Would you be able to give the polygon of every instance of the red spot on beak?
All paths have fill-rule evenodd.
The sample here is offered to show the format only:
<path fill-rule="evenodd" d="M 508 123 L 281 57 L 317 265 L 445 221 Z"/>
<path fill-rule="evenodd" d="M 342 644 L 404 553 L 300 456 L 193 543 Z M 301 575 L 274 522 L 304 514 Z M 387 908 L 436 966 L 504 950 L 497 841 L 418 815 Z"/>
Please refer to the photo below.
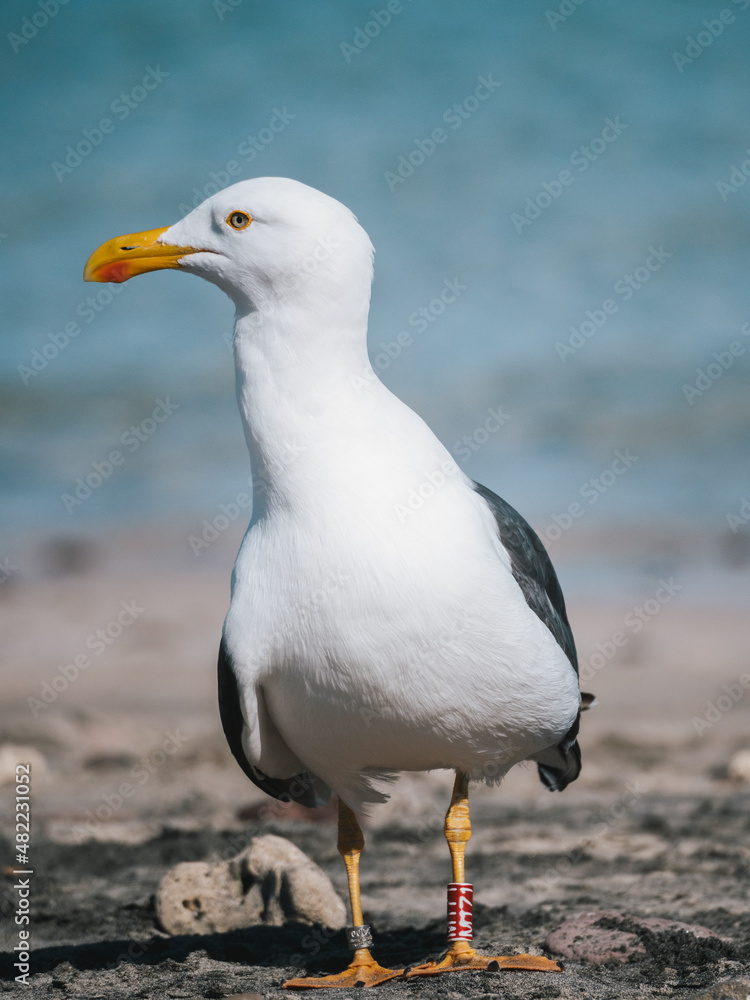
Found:
<path fill-rule="evenodd" d="M 106 282 L 121 283 L 129 279 L 132 273 L 128 261 L 116 261 L 104 265 L 101 269 L 100 273 L 102 277 Z"/>

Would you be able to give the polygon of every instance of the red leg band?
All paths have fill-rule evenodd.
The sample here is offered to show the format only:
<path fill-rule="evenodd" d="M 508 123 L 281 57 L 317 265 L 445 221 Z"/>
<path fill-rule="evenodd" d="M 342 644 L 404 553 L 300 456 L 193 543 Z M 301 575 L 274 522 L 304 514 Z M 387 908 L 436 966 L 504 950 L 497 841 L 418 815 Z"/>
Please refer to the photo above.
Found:
<path fill-rule="evenodd" d="M 464 940 L 469 941 L 473 939 L 473 885 L 469 883 L 448 883 L 447 905 L 448 923 L 448 941 Z"/>

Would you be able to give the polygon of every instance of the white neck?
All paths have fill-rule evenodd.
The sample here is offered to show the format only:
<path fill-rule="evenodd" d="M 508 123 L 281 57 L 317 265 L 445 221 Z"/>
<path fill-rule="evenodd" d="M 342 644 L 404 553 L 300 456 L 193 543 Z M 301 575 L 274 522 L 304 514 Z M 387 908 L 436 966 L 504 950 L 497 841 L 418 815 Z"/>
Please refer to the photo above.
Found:
<path fill-rule="evenodd" d="M 236 315 L 234 339 L 237 396 L 253 470 L 253 522 L 263 515 L 273 501 L 284 502 L 290 479 L 294 479 L 294 463 L 300 454 L 309 456 L 316 443 L 352 404 L 356 406 L 361 384 L 383 386 L 376 380 L 368 359 L 366 341 L 369 288 L 364 296 L 350 297 L 348 302 L 326 300 L 321 296 L 303 296 L 309 300 L 303 309 L 299 294 L 283 305 L 272 299 L 262 309 L 240 312 Z"/>

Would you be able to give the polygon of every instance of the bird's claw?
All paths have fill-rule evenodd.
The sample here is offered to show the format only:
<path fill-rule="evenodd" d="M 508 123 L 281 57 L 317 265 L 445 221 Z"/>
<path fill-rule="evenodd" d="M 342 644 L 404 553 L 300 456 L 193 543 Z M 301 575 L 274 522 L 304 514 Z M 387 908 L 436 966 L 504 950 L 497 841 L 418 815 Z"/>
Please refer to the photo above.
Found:
<path fill-rule="evenodd" d="M 361 962 L 354 961 L 346 970 L 338 974 L 321 977 L 306 977 L 290 979 L 283 983 L 283 987 L 287 989 L 372 987 L 389 980 L 403 976 L 404 969 L 392 970 L 381 967 L 373 958 L 369 961 Z"/>
<path fill-rule="evenodd" d="M 563 972 L 562 967 L 556 962 L 541 956 L 526 954 L 510 956 L 482 956 L 464 942 L 457 942 L 439 962 L 430 962 L 411 968 L 406 974 L 406 978 L 438 975 L 446 972 L 469 971 L 487 971 L 498 972 L 506 970 L 518 970 L 548 972 Z"/>

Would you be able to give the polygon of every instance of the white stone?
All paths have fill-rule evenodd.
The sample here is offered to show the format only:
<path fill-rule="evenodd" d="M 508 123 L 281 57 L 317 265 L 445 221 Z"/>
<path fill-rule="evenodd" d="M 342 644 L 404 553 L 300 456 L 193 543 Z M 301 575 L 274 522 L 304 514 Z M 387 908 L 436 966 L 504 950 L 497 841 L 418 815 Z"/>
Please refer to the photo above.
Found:
<path fill-rule="evenodd" d="M 272 835 L 254 837 L 246 849 L 228 862 L 188 862 L 179 864 L 162 878 L 156 896 L 156 911 L 160 925 L 170 934 L 211 934 L 262 924 L 276 926 L 291 922 L 322 925 L 336 930 L 346 925 L 346 909 L 327 875 L 289 840 Z"/>
<path fill-rule="evenodd" d="M 736 752 L 731 758 L 728 764 L 728 775 L 731 780 L 739 782 L 750 782 L 750 748 L 746 748 Z"/>
<path fill-rule="evenodd" d="M 7 743 L 0 746 L 0 785 L 12 783 L 16 781 L 16 769 L 19 764 L 31 764 L 31 779 L 47 774 L 48 766 L 46 760 L 42 754 L 34 747 Z M 27 776 L 25 771 L 23 776 Z"/>

